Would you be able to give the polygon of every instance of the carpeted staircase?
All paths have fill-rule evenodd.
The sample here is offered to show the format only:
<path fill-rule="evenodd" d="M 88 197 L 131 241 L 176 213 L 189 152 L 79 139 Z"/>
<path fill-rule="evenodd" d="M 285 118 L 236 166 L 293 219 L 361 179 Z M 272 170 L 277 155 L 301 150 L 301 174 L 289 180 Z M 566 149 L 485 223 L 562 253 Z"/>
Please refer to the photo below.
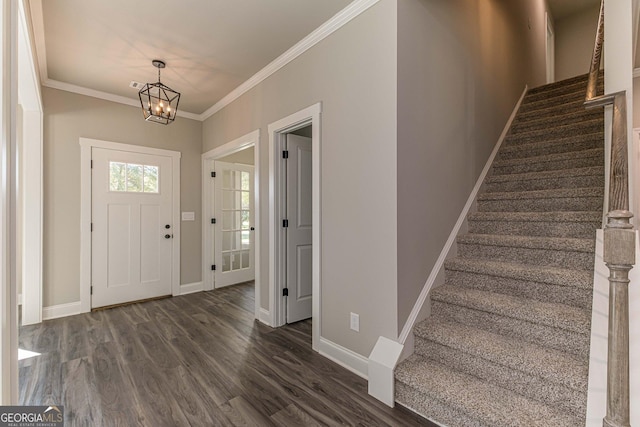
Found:
<path fill-rule="evenodd" d="M 585 426 L 595 235 L 595 230 L 601 227 L 604 186 L 604 123 L 602 109 L 585 110 L 586 75 L 529 90 L 525 97 L 477 201 L 477 211 L 469 216 L 469 232 L 457 239 L 458 256 L 446 263 L 445 284 L 430 291 L 432 315 L 414 328 L 415 353 L 396 367 L 396 402 L 440 424 L 451 427 L 554 426 Z"/>

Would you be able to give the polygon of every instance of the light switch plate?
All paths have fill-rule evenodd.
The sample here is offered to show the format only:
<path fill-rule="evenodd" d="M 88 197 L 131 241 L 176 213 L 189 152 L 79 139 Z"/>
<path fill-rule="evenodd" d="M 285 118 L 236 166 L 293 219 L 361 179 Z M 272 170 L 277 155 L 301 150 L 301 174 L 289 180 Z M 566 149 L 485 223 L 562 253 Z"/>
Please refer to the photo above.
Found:
<path fill-rule="evenodd" d="M 195 212 L 182 212 L 182 221 L 195 221 Z"/>

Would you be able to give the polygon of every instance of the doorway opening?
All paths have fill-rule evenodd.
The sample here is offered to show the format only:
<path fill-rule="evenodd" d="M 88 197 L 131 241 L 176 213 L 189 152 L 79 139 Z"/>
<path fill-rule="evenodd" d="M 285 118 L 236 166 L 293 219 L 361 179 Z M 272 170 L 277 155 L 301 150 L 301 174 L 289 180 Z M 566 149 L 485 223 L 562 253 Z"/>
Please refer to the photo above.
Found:
<path fill-rule="evenodd" d="M 321 104 L 316 104 L 269 125 L 269 195 L 269 240 L 270 251 L 269 302 L 271 326 L 275 327 L 312 317 L 312 348 L 317 351 L 320 338 L 321 249 L 320 194 L 320 122 Z"/>
<path fill-rule="evenodd" d="M 203 187 L 203 211 L 202 215 L 203 239 L 203 283 L 202 290 L 207 291 L 241 283 L 254 281 L 255 317 L 262 320 L 260 305 L 260 231 L 259 129 L 207 152 L 202 155 Z"/>
<path fill-rule="evenodd" d="M 80 138 L 81 154 L 81 279 L 80 296 L 81 312 L 88 312 L 93 308 L 168 295 L 180 295 L 180 153 L 174 151 L 84 138 Z"/>

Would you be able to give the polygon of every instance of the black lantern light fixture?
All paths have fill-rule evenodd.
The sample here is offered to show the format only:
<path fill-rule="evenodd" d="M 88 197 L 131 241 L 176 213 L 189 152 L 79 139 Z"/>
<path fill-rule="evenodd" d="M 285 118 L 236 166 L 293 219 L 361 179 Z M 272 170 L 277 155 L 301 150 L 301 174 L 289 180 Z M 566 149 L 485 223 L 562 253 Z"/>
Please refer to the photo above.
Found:
<path fill-rule="evenodd" d="M 139 96 L 144 116 L 146 121 L 163 124 L 167 125 L 175 120 L 180 97 L 180 93 L 173 90 L 160 82 L 160 70 L 166 67 L 165 62 L 156 59 L 151 62 L 158 70 L 158 81 L 155 83 L 146 83 L 139 92 Z"/>

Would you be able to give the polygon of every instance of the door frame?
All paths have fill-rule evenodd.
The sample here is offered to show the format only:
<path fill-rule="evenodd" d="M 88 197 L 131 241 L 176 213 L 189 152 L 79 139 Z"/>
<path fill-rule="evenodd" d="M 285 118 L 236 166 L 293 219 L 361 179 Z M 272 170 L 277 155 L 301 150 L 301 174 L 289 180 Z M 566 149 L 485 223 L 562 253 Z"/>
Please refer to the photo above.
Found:
<path fill-rule="evenodd" d="M 210 268 L 214 253 L 213 249 L 214 239 L 213 231 L 206 231 L 211 229 L 210 218 L 214 217 L 213 206 L 213 194 L 214 186 L 210 176 L 211 170 L 207 163 L 254 146 L 254 212 L 253 225 L 256 230 L 254 234 L 255 306 L 255 318 L 262 320 L 260 305 L 260 198 L 260 142 L 260 129 L 251 132 L 202 154 L 202 262 L 202 270 L 203 290 L 209 291 L 214 289 L 213 283 L 214 273 Z"/>
<path fill-rule="evenodd" d="M 545 52 L 546 80 L 546 84 L 555 82 L 555 34 L 551 14 L 547 11 L 545 14 Z"/>
<path fill-rule="evenodd" d="M 91 170 L 92 148 L 99 148 L 170 157 L 172 166 L 172 221 L 173 225 L 172 254 L 172 269 L 171 280 L 173 296 L 180 295 L 180 189 L 180 163 L 181 153 L 176 151 L 105 141 L 80 137 L 79 142 L 81 149 L 81 203 L 80 226 L 81 230 L 80 253 L 80 294 L 81 312 L 91 312 L 91 277 L 92 243 L 91 229 L 92 207 L 92 175 Z"/>
<path fill-rule="evenodd" d="M 271 326 L 276 327 L 285 325 L 286 307 L 282 293 L 284 286 L 286 270 L 285 247 L 286 247 L 285 230 L 281 225 L 286 209 L 284 196 L 286 192 L 285 169 L 281 155 L 286 139 L 286 134 L 307 126 L 312 125 L 312 220 L 313 226 L 312 241 L 312 348 L 317 352 L 321 330 L 321 191 L 321 119 L 322 103 L 317 103 L 268 125 L 269 143 L 269 250 L 269 307 Z"/>
<path fill-rule="evenodd" d="M 18 296 L 22 306 L 22 325 L 36 324 L 42 322 L 43 294 L 43 273 L 42 269 L 43 257 L 43 112 L 42 101 L 35 63 L 31 50 L 32 42 L 24 3 L 19 1 L 18 56 L 18 80 L 19 102 L 23 110 L 22 135 L 22 149 L 19 154 L 17 171 L 22 202 L 18 209 L 21 221 L 21 228 L 15 231 L 21 234 L 22 252 L 15 255 L 22 260 L 22 293 Z"/>

